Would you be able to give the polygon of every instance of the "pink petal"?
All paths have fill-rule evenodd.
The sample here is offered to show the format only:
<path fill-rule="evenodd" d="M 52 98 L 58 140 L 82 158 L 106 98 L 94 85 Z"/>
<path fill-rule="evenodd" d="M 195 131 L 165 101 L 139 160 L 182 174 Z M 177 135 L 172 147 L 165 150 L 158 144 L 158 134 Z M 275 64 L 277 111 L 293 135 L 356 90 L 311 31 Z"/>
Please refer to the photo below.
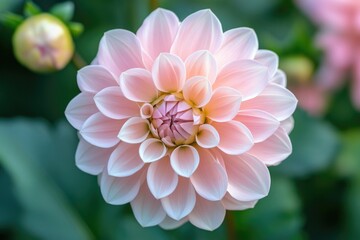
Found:
<path fill-rule="evenodd" d="M 273 52 L 268 50 L 258 50 L 255 56 L 255 61 L 256 61 L 268 67 L 269 75 L 273 77 L 278 69 L 279 62 L 279 58 L 276 53 Z"/>
<path fill-rule="evenodd" d="M 222 40 L 223 33 L 221 23 L 213 13 L 208 9 L 204 9 L 206 10 L 201 10 L 190 15 L 184 19 L 179 28 L 178 32 L 171 49 L 171 52 L 179 56 L 184 60 L 191 54 L 196 51 L 201 50 L 208 50 L 213 53 L 220 47 Z"/>
<path fill-rule="evenodd" d="M 270 81 L 271 83 L 279 85 L 285 88 L 287 84 L 287 79 L 285 73 L 281 70 L 277 70 L 274 76 L 272 77 Z"/>
<path fill-rule="evenodd" d="M 265 66 L 252 60 L 240 60 L 231 63 L 224 67 L 219 74 L 213 86 L 215 88 L 227 86 L 235 89 L 239 91 L 243 97 L 243 101 L 244 100 L 250 99 L 255 97 L 264 90 L 264 89 L 268 84 L 269 79 L 269 75 L 268 68 Z"/>
<path fill-rule="evenodd" d="M 196 196 L 195 191 L 191 183 L 188 179 L 180 178 L 177 186 L 173 193 L 166 197 L 161 199 L 162 205 L 168 216 L 174 219 L 179 221 L 190 213 L 193 209 L 195 205 L 196 200 Z"/>
<path fill-rule="evenodd" d="M 266 112 L 259 110 L 240 110 L 238 114 L 238 115 L 233 119 L 242 123 L 249 129 L 251 133 L 254 138 L 254 143 L 263 141 L 269 137 L 276 131 L 280 124 L 280 122 L 270 114 Z"/>
<path fill-rule="evenodd" d="M 213 122 L 211 125 L 216 129 L 219 134 L 220 138 L 220 142 L 218 148 L 227 154 L 234 155 L 238 155 L 243 153 L 249 150 L 253 145 L 254 140 L 252 135 L 248 128 L 243 124 L 239 122 L 235 121 L 229 121 L 231 122 L 217 123 Z"/>
<path fill-rule="evenodd" d="M 155 199 L 151 193 L 146 183 L 144 183 L 141 188 L 136 198 L 131 202 L 131 206 L 135 217 L 141 226 L 145 227 L 154 226 L 159 224 L 166 218 L 166 214 L 161 204 L 160 200 Z"/>
<path fill-rule="evenodd" d="M 240 201 L 234 198 L 228 193 L 227 193 L 223 199 L 221 201 L 226 210 L 243 210 L 251 208 L 253 208 L 258 201 L 257 200 L 251 201 Z"/>
<path fill-rule="evenodd" d="M 111 30 L 105 33 L 100 43 L 99 51 L 97 56 L 99 64 L 108 68 L 115 76 L 115 77 L 119 77 L 122 72 L 127 70 L 131 68 L 143 68 L 142 56 L 141 51 L 141 47 L 139 42 L 137 38 L 132 32 L 125 30 L 119 29 Z"/>
<path fill-rule="evenodd" d="M 240 28 L 232 29 L 224 33 L 224 39 L 221 47 L 219 51 L 215 54 L 219 68 L 221 68 L 230 63 L 237 60 L 244 59 L 253 59 L 258 49 L 258 41 L 255 33 L 251 28 Z"/>
<path fill-rule="evenodd" d="M 284 120 L 292 115 L 295 110 L 297 104 L 297 100 L 295 96 L 288 90 L 280 86 L 273 84 L 269 84 L 260 95 L 255 98 L 249 100 L 242 103 L 242 109 L 255 109 L 262 110 L 271 114 L 280 121 Z"/>
<path fill-rule="evenodd" d="M 167 216 L 166 216 L 164 220 L 159 224 L 160 227 L 166 230 L 170 230 L 175 229 L 179 227 L 185 223 L 187 222 L 187 218 L 184 218 L 178 221 L 171 218 Z"/>
<path fill-rule="evenodd" d="M 190 178 L 193 185 L 197 193 L 204 198 L 211 201 L 216 201 L 222 199 L 226 192 L 227 186 L 227 181 L 228 181 L 226 172 L 224 168 L 218 163 L 213 155 L 208 150 L 204 149 L 198 149 L 200 157 L 200 164 L 196 170 Z"/>
<path fill-rule="evenodd" d="M 126 71 L 121 74 L 120 83 L 121 89 L 124 96 L 128 99 L 132 101 L 139 102 L 151 102 L 158 97 L 158 92 L 153 82 L 151 73 L 149 71 L 142 69 L 131 69 Z"/>
<path fill-rule="evenodd" d="M 124 142 L 120 142 L 111 155 L 107 166 L 107 170 L 109 175 L 116 177 L 126 177 L 131 175 L 135 173 L 143 167 L 144 165 L 138 153 L 139 145 L 137 144 L 129 144 Z"/>
<path fill-rule="evenodd" d="M 294 119 L 292 116 L 280 122 L 280 126 L 284 129 L 287 134 L 290 134 L 293 129 L 294 125 Z"/>
<path fill-rule="evenodd" d="M 204 124 L 199 127 L 198 133 L 196 136 L 196 140 L 197 144 L 203 148 L 212 148 L 218 146 L 218 145 L 220 141 L 220 137 L 216 129 L 212 126 L 208 124 Z"/>
<path fill-rule="evenodd" d="M 358 54 L 355 62 L 355 74 L 351 90 L 351 96 L 355 107 L 359 110 L 360 110 L 360 58 Z M 360 14 L 357 15 L 359 15 L 358 20 L 360 23 Z M 360 51 L 358 51 L 358 53 L 359 55 Z"/>
<path fill-rule="evenodd" d="M 217 75 L 217 65 L 216 61 L 210 52 L 206 50 L 202 50 L 195 52 L 188 57 L 185 62 L 187 76 L 186 79 L 188 79 L 194 76 L 203 76 L 207 78 L 211 83 L 211 84 L 214 83 Z"/>
<path fill-rule="evenodd" d="M 163 142 L 158 139 L 152 138 L 150 138 L 141 143 L 139 150 L 139 153 L 141 158 L 143 162 L 147 163 L 154 162 L 164 157 L 167 152 L 167 149 Z"/>
<path fill-rule="evenodd" d="M 204 109 L 207 117 L 214 121 L 221 122 L 225 122 L 230 120 L 234 118 L 237 113 L 238 113 L 242 99 L 241 93 L 232 88 L 228 87 L 220 87 L 214 91 L 211 98 L 209 102 Z"/>
<path fill-rule="evenodd" d="M 118 138 L 123 141 L 131 144 L 143 142 L 147 137 L 150 131 L 149 129 L 149 125 L 148 121 L 139 117 L 134 117 L 127 120 L 122 127 L 118 135 Z"/>
<path fill-rule="evenodd" d="M 264 141 L 256 144 L 247 152 L 260 160 L 267 165 L 276 165 L 285 159 L 291 154 L 292 150 L 292 146 L 289 137 L 284 129 L 281 126 L 273 135 Z"/>
<path fill-rule="evenodd" d="M 115 120 L 106 117 L 100 113 L 96 113 L 88 118 L 85 122 L 80 131 L 81 136 L 88 142 L 96 146 L 104 148 L 108 148 L 112 147 L 117 144 L 119 140 L 117 136 L 119 130 L 123 124 L 123 121 Z"/>
<path fill-rule="evenodd" d="M 121 88 L 119 87 L 108 87 L 96 94 L 94 98 L 96 105 L 101 112 L 106 116 L 110 118 L 117 119 L 123 119 L 139 115 L 139 106 L 134 102 L 130 101 L 122 95 Z"/>
<path fill-rule="evenodd" d="M 171 167 L 170 162 L 168 157 L 164 157 L 164 158 L 156 162 L 150 164 L 147 175 L 147 182 L 150 190 L 154 197 L 157 199 L 163 198 L 171 194 L 175 189 L 178 183 L 178 177 Z"/>
<path fill-rule="evenodd" d="M 197 151 L 193 146 L 187 145 L 181 145 L 173 150 L 173 151 L 170 158 L 171 165 L 174 171 L 179 175 L 185 177 L 190 177 L 194 172 L 197 168 L 199 164 L 199 155 Z"/>
<path fill-rule="evenodd" d="M 152 74 L 154 83 L 158 90 L 165 92 L 177 92 L 181 91 L 185 82 L 186 73 L 185 66 L 181 59 L 175 55 L 170 54 L 166 53 L 162 53 L 155 61 L 152 70 Z"/>
<path fill-rule="evenodd" d="M 221 225 L 224 220 L 226 211 L 225 210 L 225 209 L 221 203 L 221 201 L 209 201 L 200 197 L 201 196 L 197 196 L 196 203 L 196 204 L 193 211 L 189 214 L 189 221 L 194 225 L 199 228 L 206 230 L 211 231 L 217 228 Z"/>
<path fill-rule="evenodd" d="M 210 99 L 212 94 L 211 85 L 207 78 L 200 76 L 196 76 L 187 80 L 185 84 L 183 89 L 183 93 L 184 99 L 192 105 L 198 108 L 204 106 L 208 103 Z"/>
<path fill-rule="evenodd" d="M 112 86 L 116 86 L 118 85 L 117 81 L 110 71 L 108 71 L 105 67 L 98 65 L 89 65 L 79 70 L 77 76 L 77 82 L 79 87 L 81 91 L 86 92 L 94 93 L 95 94 L 105 88 Z"/>
<path fill-rule="evenodd" d="M 223 155 L 224 160 L 229 180 L 228 191 L 231 196 L 240 201 L 255 201 L 260 199 L 268 195 L 270 187 L 270 174 L 265 164 L 256 158 L 246 154 L 238 156 Z"/>
<path fill-rule="evenodd" d="M 65 115 L 70 124 L 75 128 L 79 130 L 87 119 L 93 114 L 98 112 L 98 110 L 94 102 L 93 98 L 93 94 L 85 93 L 81 93 L 76 96 L 76 97 L 72 99 L 66 108 L 65 113 Z"/>

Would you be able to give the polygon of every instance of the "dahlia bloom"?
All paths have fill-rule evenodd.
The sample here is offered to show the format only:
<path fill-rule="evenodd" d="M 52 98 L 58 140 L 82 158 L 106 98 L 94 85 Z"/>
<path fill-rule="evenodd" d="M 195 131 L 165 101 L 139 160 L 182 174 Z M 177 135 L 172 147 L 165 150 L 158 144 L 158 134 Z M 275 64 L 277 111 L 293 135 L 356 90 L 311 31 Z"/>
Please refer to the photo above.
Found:
<path fill-rule="evenodd" d="M 106 202 L 116 205 L 130 203 L 137 221 L 143 226 L 159 225 L 166 229 L 175 228 L 188 221 L 200 228 L 208 230 L 216 229 L 223 221 L 226 210 L 240 210 L 253 207 L 257 201 L 268 194 L 270 186 L 270 177 L 267 165 L 277 165 L 290 154 L 292 149 L 288 134 L 293 125 L 292 117 L 297 101 L 293 94 L 285 88 L 286 81 L 285 76 L 278 68 L 278 57 L 272 52 L 258 49 L 258 42 L 254 31 L 248 28 L 236 28 L 223 33 L 221 23 L 210 10 L 201 10 L 180 21 L 173 12 L 159 8 L 149 15 L 135 35 L 127 30 L 113 30 L 106 32 L 101 40 L 97 56 L 92 65 L 85 67 L 79 71 L 77 80 L 81 93 L 70 102 L 66 110 L 67 119 L 79 131 L 80 141 L 76 154 L 76 164 L 82 170 L 90 174 L 98 175 L 101 192 Z"/>
<path fill-rule="evenodd" d="M 355 106 L 360 109 L 360 0 L 296 0 L 298 4 L 322 30 L 319 34 L 317 40 L 319 47 L 325 51 L 325 58 L 318 75 L 319 85 L 326 90 L 333 90 L 337 88 L 342 84 L 347 72 L 353 71 L 352 98 Z"/>

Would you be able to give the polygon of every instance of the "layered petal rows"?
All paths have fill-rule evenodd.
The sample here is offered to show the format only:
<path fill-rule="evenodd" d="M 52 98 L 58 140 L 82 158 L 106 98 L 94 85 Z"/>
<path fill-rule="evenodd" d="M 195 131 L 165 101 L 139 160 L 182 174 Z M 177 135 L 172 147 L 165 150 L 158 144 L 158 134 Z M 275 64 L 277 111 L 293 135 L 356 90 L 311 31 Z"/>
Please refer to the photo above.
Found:
<path fill-rule="evenodd" d="M 267 166 L 278 164 L 291 154 L 292 148 L 288 135 L 293 126 L 292 115 L 296 107 L 297 101 L 293 94 L 286 89 L 286 77 L 278 68 L 277 55 L 271 51 L 259 50 L 257 38 L 253 30 L 246 28 L 237 28 L 224 33 L 217 17 L 209 10 L 201 10 L 189 16 L 180 22 L 174 13 L 163 9 L 156 9 L 143 23 L 136 35 L 125 30 L 112 30 L 105 33 L 100 43 L 99 50 L 95 63 L 80 70 L 78 76 L 78 83 L 81 93 L 70 102 L 65 112 L 67 119 L 80 132 L 80 141 L 76 154 L 76 165 L 89 174 L 98 175 L 101 192 L 106 202 L 116 205 L 130 203 L 136 219 L 143 226 L 159 225 L 165 229 L 175 228 L 188 221 L 201 229 L 212 230 L 220 226 L 227 210 L 241 210 L 253 207 L 257 201 L 268 194 L 270 186 L 270 176 Z"/>

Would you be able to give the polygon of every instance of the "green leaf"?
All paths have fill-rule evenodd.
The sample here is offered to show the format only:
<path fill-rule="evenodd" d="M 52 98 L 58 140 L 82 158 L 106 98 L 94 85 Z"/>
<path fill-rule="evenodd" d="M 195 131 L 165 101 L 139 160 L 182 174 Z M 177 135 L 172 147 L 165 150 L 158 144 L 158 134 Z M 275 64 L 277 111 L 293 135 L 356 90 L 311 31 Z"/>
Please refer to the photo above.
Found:
<path fill-rule="evenodd" d="M 73 16 L 74 12 L 74 3 L 69 1 L 66 2 L 58 3 L 51 8 L 50 13 L 61 19 L 62 21 L 67 22 L 71 20 Z"/>
<path fill-rule="evenodd" d="M 18 27 L 22 22 L 24 20 L 22 16 L 13 13 L 7 12 L 9 13 L 0 14 L 0 22 L 6 26 L 14 29 Z"/>
<path fill-rule="evenodd" d="M 360 218 L 360 176 L 358 175 L 357 174 L 356 178 L 351 181 L 350 187 L 346 195 L 346 201 L 344 205 L 345 215 L 346 216 L 344 224 L 344 232 L 345 236 L 344 236 L 340 239 L 360 239 L 360 230 L 359 226 Z"/>
<path fill-rule="evenodd" d="M 42 12 L 40 8 L 36 4 L 31 1 L 27 1 L 25 4 L 24 11 L 24 15 L 28 17 L 36 15 L 41 13 Z"/>
<path fill-rule="evenodd" d="M 68 25 L 68 27 L 70 31 L 73 36 L 73 37 L 77 37 L 80 36 L 83 32 L 84 28 L 83 24 L 76 22 L 70 22 Z"/>

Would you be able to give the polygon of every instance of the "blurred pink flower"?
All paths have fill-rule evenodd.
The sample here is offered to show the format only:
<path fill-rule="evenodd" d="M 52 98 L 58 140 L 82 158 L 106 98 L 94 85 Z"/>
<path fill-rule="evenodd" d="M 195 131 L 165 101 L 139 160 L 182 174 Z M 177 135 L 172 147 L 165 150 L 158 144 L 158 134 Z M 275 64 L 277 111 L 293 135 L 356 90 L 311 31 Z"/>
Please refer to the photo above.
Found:
<path fill-rule="evenodd" d="M 360 0 L 296 0 L 299 6 L 303 8 L 306 13 L 310 16 L 315 23 L 319 25 L 322 29 L 318 36 L 317 41 L 319 47 L 323 49 L 326 55 L 322 66 L 319 72 L 318 77 L 320 87 L 326 90 L 332 90 L 338 88 L 342 83 L 346 76 L 346 72 L 353 71 L 352 99 L 356 107 L 360 109 Z"/>
<path fill-rule="evenodd" d="M 76 164 L 82 170 L 90 174 L 98 175 L 101 192 L 106 202 L 116 205 L 130 203 L 136 218 L 142 226 L 159 225 L 166 229 L 175 228 L 188 221 L 200 228 L 208 230 L 216 229 L 223 221 L 226 209 L 239 210 L 253 207 L 257 201 L 268 194 L 270 186 L 270 177 L 267 165 L 277 165 L 291 153 L 292 147 L 288 135 L 293 125 L 292 117 L 297 101 L 293 94 L 285 88 L 286 76 L 278 69 L 278 56 L 270 51 L 258 50 L 258 42 L 254 31 L 248 28 L 236 28 L 223 33 L 221 23 L 210 10 L 201 10 L 189 16 L 180 22 L 173 12 L 159 8 L 148 16 L 136 34 L 121 29 L 108 31 L 101 40 L 98 54 L 94 64 L 81 69 L 78 74 L 78 83 L 81 93 L 70 102 L 66 110 L 67 119 L 80 133 L 80 141 L 76 154 Z"/>

